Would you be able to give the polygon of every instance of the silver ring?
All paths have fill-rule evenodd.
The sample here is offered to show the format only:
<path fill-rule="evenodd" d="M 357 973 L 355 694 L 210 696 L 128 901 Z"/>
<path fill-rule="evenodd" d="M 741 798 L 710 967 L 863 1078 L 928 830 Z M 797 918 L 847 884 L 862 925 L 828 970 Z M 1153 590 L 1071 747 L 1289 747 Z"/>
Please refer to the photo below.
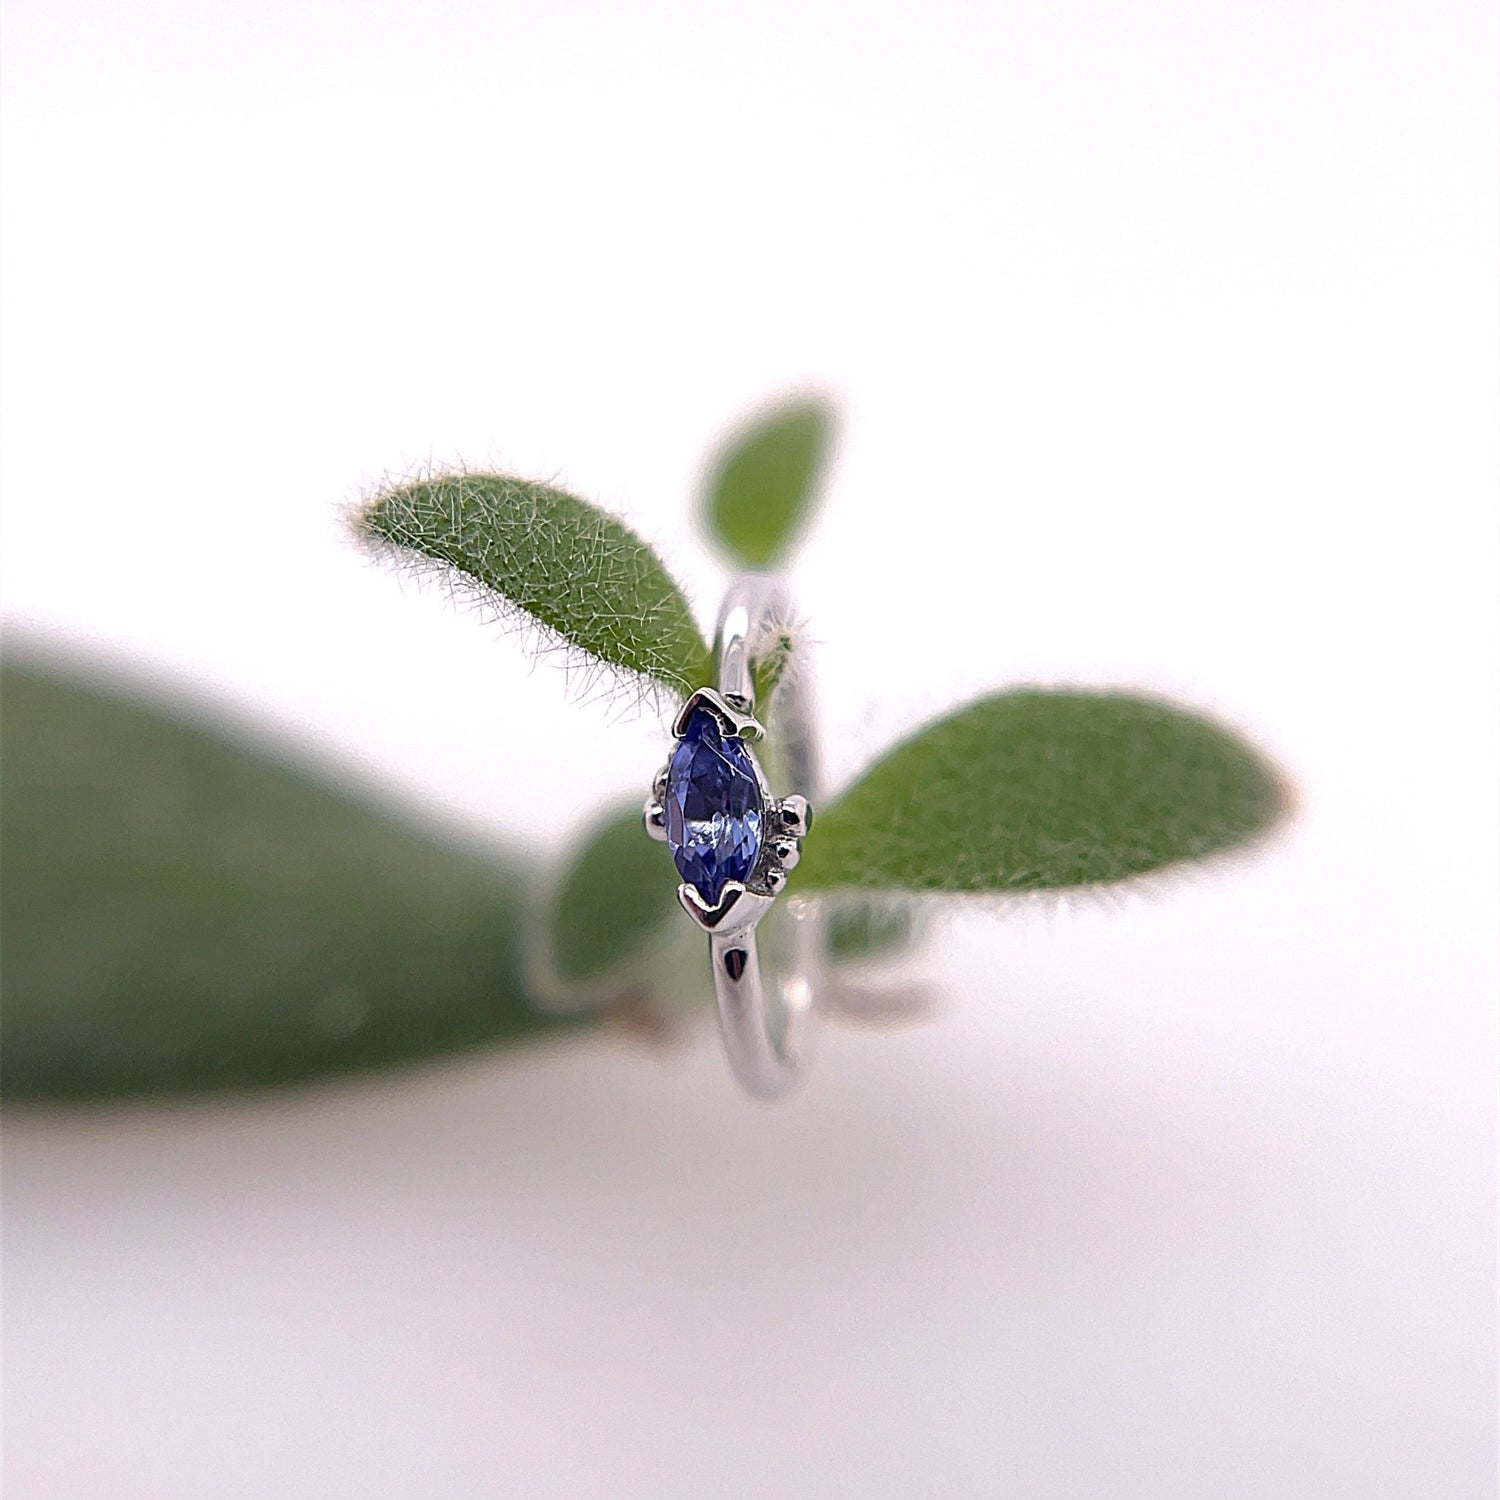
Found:
<path fill-rule="evenodd" d="M 682 880 L 677 892 L 684 910 L 706 933 L 721 1036 L 731 1069 L 747 1091 L 758 1098 L 778 1098 L 798 1080 L 804 1063 L 807 1027 L 821 974 L 825 935 L 815 906 L 788 898 L 785 951 L 779 958 L 777 979 L 768 986 L 761 969 L 756 930 L 784 887 L 810 827 L 818 772 L 807 671 L 801 666 L 781 676 L 762 709 L 774 732 L 770 738 L 757 714 L 754 667 L 790 621 L 790 601 L 783 581 L 767 575 L 745 574 L 732 580 L 721 609 L 716 636 L 716 688 L 700 688 L 689 696 L 673 723 L 676 744 L 645 805 L 646 832 L 669 845 Z M 763 741 L 777 777 L 798 790 L 777 799 L 750 744 Z"/>

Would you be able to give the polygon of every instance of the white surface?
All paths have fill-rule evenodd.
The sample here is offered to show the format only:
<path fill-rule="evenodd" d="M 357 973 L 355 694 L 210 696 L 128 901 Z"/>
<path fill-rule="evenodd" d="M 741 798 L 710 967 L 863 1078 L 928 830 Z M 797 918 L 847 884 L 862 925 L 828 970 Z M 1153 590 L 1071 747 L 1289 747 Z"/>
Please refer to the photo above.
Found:
<path fill-rule="evenodd" d="M 956 921 L 933 950 L 949 1012 L 920 1032 L 829 1036 L 808 1093 L 774 1114 L 736 1100 L 708 1041 L 665 1060 L 610 1044 L 230 1107 L 13 1118 L 6 1147 L 6 1493 L 40 1500 L 294 1496 L 1482 1497 L 1494 1489 L 1495 23 L 1481 4 L 1264 3 L 698 7 L 10 2 L 5 11 L 4 587 L 10 619 L 184 672 L 452 812 L 553 842 L 596 794 L 638 786 L 660 752 L 660 727 L 564 701 L 550 672 L 342 549 L 332 507 L 372 477 L 436 455 L 560 476 L 640 523 L 711 609 L 719 577 L 682 524 L 695 465 L 714 426 L 786 381 L 824 381 L 847 403 L 846 447 L 828 512 L 797 578 L 822 655 L 835 773 L 966 692 L 1019 677 L 1147 684 L 1213 706 L 1255 730 L 1299 775 L 1308 807 L 1297 833 L 1261 862 L 1112 906 Z"/>

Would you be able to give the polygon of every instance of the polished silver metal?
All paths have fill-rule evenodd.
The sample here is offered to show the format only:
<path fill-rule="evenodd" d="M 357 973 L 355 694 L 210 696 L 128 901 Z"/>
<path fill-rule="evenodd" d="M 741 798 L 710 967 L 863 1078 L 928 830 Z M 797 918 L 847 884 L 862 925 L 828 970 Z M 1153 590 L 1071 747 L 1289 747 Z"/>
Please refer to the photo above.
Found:
<path fill-rule="evenodd" d="M 692 693 L 682 706 L 674 720 L 673 733 L 679 736 L 683 734 L 693 713 L 702 707 L 709 710 L 718 720 L 724 731 L 750 742 L 764 738 L 765 728 L 752 712 L 753 700 L 743 694 L 728 695 L 706 688 L 700 688 Z"/>
<path fill-rule="evenodd" d="M 794 838 L 783 838 L 772 842 L 771 852 L 777 866 L 786 871 L 793 869 L 800 860 L 800 843 Z"/>
<path fill-rule="evenodd" d="M 778 772 L 799 791 L 779 799 L 773 797 L 759 761 L 748 745 L 765 737 L 765 726 L 756 716 L 753 666 L 758 649 L 785 629 L 792 613 L 784 581 L 764 574 L 743 574 L 731 581 L 719 618 L 716 640 L 716 687 L 696 690 L 674 720 L 673 731 L 680 737 L 695 709 L 708 708 L 726 731 L 747 742 L 747 755 L 761 787 L 764 824 L 760 859 L 746 882 L 727 882 L 717 904 L 710 908 L 693 885 L 680 883 L 677 896 L 685 911 L 708 935 L 710 962 L 721 1035 L 731 1069 L 747 1092 L 761 1099 L 779 1098 L 797 1083 L 805 1064 L 808 1025 L 822 975 L 826 946 L 821 915 L 814 903 L 788 898 L 784 905 L 788 935 L 777 978 L 769 984 L 761 968 L 756 930 L 785 886 L 813 820 L 810 799 L 818 795 L 818 770 L 806 666 L 784 674 L 773 693 Z M 659 774 L 642 813 L 648 835 L 665 841 L 665 771 Z"/>
<path fill-rule="evenodd" d="M 645 831 L 652 839 L 664 843 L 667 838 L 666 817 L 665 808 L 658 797 L 654 796 L 647 801 L 643 810 L 643 823 Z"/>
<path fill-rule="evenodd" d="M 685 882 L 678 886 L 679 900 L 688 915 L 706 931 L 725 937 L 736 937 L 751 930 L 771 906 L 772 896 L 766 893 L 753 891 L 741 882 L 727 881 L 716 904 L 709 907 L 695 887 Z"/>
<path fill-rule="evenodd" d="M 791 795 L 782 799 L 779 808 L 780 825 L 785 832 L 798 840 L 805 838 L 811 827 L 812 815 L 811 806 L 805 797 L 798 795 Z"/>

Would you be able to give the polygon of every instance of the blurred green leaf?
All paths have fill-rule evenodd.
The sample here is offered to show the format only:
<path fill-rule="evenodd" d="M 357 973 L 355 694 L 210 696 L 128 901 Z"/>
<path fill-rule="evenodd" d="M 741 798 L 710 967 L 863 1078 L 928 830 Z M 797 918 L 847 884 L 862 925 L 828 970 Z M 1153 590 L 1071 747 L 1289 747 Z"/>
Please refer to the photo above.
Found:
<path fill-rule="evenodd" d="M 586 501 L 545 485 L 494 473 L 448 473 L 386 489 L 362 508 L 353 519 L 357 534 L 394 554 L 416 572 L 434 571 L 454 589 L 495 606 L 502 614 L 519 612 L 540 629 L 544 644 L 564 644 L 594 663 L 645 677 L 682 696 L 709 681 L 709 652 L 685 598 L 654 553 L 622 523 Z"/>
<path fill-rule="evenodd" d="M 736 562 L 756 569 L 779 566 L 810 520 L 829 455 L 834 427 L 834 408 L 822 398 L 802 396 L 775 403 L 732 434 L 710 467 L 702 503 L 702 523 Z"/>
<path fill-rule="evenodd" d="M 674 895 L 677 880 L 667 848 L 645 836 L 639 804 L 612 809 L 588 828 L 553 894 L 549 923 L 553 965 L 563 981 L 596 980 L 639 958 L 643 944 L 670 918 L 682 916 Z"/>
<path fill-rule="evenodd" d="M 522 874 L 492 857 L 454 847 L 346 794 L 323 773 L 310 773 L 169 710 L 8 664 L 0 678 L 0 732 L 4 769 L 4 836 L 0 851 L 0 910 L 4 933 L 4 1041 L 0 1077 L 10 1099 L 112 1097 L 285 1083 L 534 1036 L 565 1024 L 532 1009 L 521 980 Z"/>
<path fill-rule="evenodd" d="M 1024 892 L 1120 881 L 1171 864 L 1224 852 L 1266 833 L 1288 808 L 1289 791 L 1268 762 L 1238 736 L 1202 717 L 1157 700 L 1092 692 L 1017 691 L 987 698 L 932 724 L 892 750 L 818 817 L 793 881 L 799 890 L 859 887 L 926 892 Z"/>

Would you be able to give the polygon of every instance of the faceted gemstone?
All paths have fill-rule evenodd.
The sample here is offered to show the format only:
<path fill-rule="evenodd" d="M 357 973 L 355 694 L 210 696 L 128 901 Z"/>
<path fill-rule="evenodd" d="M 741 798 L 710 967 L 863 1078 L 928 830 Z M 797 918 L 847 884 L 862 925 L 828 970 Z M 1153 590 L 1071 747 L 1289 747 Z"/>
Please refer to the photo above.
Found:
<path fill-rule="evenodd" d="M 723 732 L 713 713 L 700 708 L 691 715 L 669 761 L 666 797 L 667 841 L 682 879 L 696 888 L 707 904 L 717 905 L 727 880 L 745 882 L 754 868 L 760 852 L 763 806 L 757 775 L 741 738 Z"/>

